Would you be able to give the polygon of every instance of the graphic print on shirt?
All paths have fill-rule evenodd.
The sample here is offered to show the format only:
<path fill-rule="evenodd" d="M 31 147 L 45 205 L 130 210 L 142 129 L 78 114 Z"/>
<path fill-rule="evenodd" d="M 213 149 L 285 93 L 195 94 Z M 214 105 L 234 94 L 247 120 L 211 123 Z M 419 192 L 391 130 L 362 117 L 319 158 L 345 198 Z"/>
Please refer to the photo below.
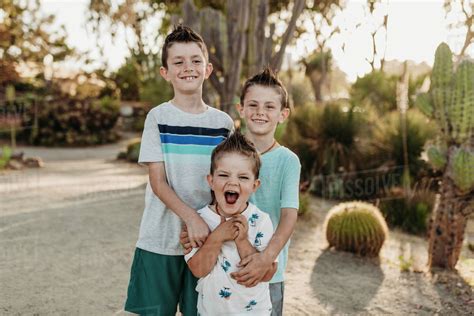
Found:
<path fill-rule="evenodd" d="M 224 287 L 223 286 L 223 290 L 222 288 L 219 293 L 220 297 L 225 299 L 228 300 L 232 294 L 230 291 L 230 288 Z"/>
<path fill-rule="evenodd" d="M 249 305 L 245 306 L 246 310 L 248 311 L 252 311 L 254 306 L 258 305 L 256 304 L 258 303 L 254 300 L 252 300 L 247 304 Z"/>
<path fill-rule="evenodd" d="M 227 259 L 226 257 L 223 257 L 223 264 L 222 262 L 221 266 L 225 272 L 227 272 L 231 266 L 231 264 Z"/>
<path fill-rule="evenodd" d="M 259 217 L 260 216 L 256 213 L 254 213 L 249 217 L 248 222 L 249 220 L 249 226 L 255 227 L 256 226 L 256 222 Z"/>
<path fill-rule="evenodd" d="M 263 236 L 265 235 L 261 232 L 258 232 L 256 235 L 254 243 L 254 246 L 259 247 L 257 246 L 261 246 L 261 238 L 265 237 Z"/>

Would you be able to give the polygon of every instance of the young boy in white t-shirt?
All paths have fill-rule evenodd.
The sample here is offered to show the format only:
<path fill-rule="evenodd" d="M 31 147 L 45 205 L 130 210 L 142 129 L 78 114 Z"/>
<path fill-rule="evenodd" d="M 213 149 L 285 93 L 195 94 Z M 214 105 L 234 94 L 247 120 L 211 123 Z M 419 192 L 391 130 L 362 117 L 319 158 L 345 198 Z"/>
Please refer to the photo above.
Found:
<path fill-rule="evenodd" d="M 242 286 L 251 287 L 255 286 L 260 282 L 272 267 L 274 262 L 278 257 L 278 268 L 270 282 L 270 293 L 272 304 L 272 316 L 283 316 L 284 286 L 284 273 L 288 257 L 289 240 L 296 224 L 299 201 L 299 184 L 301 165 L 297 156 L 290 150 L 284 146 L 280 146 L 275 138 L 275 132 L 278 124 L 283 122 L 287 119 L 290 112 L 287 92 L 283 84 L 270 69 L 266 68 L 261 72 L 248 79 L 243 86 L 240 99 L 239 112 L 246 126 L 246 136 L 255 146 L 260 154 L 262 165 L 259 175 L 261 186 L 259 190 L 253 194 L 250 200 L 262 210 L 269 215 L 275 228 L 273 236 L 265 250 L 246 257 L 239 263 L 240 270 L 232 273 L 232 277 Z M 186 231 L 181 234 L 181 243 L 185 249 L 185 253 L 191 251 L 192 247 Z"/>
<path fill-rule="evenodd" d="M 265 249 L 273 234 L 273 227 L 269 215 L 261 211 L 254 205 L 248 202 L 250 195 L 256 191 L 260 184 L 258 177 L 260 166 L 260 158 L 253 144 L 237 131 L 230 136 L 215 148 L 211 157 L 211 170 L 207 179 L 213 193 L 213 203 L 199 210 L 199 214 L 209 226 L 211 232 L 206 241 L 200 248 L 194 248 L 185 258 L 191 271 L 195 276 L 200 278 L 196 289 L 198 293 L 198 314 L 203 315 L 248 315 L 270 315 L 272 308 L 268 282 L 276 271 L 277 264 L 273 263 L 271 268 L 258 285 L 250 288 L 240 285 L 231 277 L 231 273 L 238 271 L 238 263 L 243 259 Z"/>

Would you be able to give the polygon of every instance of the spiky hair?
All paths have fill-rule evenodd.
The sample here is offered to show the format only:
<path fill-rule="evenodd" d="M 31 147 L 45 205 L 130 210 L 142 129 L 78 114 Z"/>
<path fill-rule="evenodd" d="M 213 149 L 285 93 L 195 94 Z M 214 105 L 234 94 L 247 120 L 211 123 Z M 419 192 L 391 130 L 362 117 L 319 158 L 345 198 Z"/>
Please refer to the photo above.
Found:
<path fill-rule="evenodd" d="M 222 142 L 217 146 L 214 149 L 211 156 L 211 164 L 210 173 L 213 174 L 216 168 L 217 162 L 224 154 L 229 153 L 238 153 L 250 158 L 253 161 L 254 165 L 253 171 L 256 179 L 259 177 L 259 172 L 261 164 L 260 157 L 256 148 L 253 143 L 246 138 L 240 131 L 241 130 L 237 130 L 228 136 L 229 137 Z"/>
<path fill-rule="evenodd" d="M 195 43 L 199 46 L 203 53 L 207 62 L 208 59 L 208 51 L 205 43 L 203 39 L 200 35 L 190 28 L 186 26 L 180 25 L 175 26 L 172 32 L 168 34 L 165 40 L 162 50 L 162 54 L 161 58 L 163 67 L 168 68 L 167 60 L 168 56 L 168 51 L 171 46 L 175 43 L 191 43 L 189 42 Z"/>
<path fill-rule="evenodd" d="M 281 99 L 281 109 L 289 108 L 288 94 L 282 82 L 278 79 L 277 75 L 273 72 L 271 68 L 266 67 L 259 73 L 258 73 L 246 81 L 243 86 L 241 93 L 240 100 L 241 105 L 244 105 L 244 100 L 249 88 L 253 86 L 257 85 L 274 88 L 280 95 Z"/>

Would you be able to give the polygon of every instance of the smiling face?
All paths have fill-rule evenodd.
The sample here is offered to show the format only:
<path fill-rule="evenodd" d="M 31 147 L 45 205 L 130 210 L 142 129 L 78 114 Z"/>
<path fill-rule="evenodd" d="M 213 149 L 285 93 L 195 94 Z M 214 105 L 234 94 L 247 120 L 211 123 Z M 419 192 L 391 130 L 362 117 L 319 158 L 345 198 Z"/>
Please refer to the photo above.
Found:
<path fill-rule="evenodd" d="M 164 79 L 172 84 L 175 93 L 186 94 L 193 94 L 202 90 L 203 81 L 209 77 L 212 72 L 212 65 L 208 63 L 199 45 L 193 42 L 175 42 L 168 49 L 167 67 L 160 67 L 160 73 Z"/>
<path fill-rule="evenodd" d="M 250 195 L 256 191 L 260 184 L 260 180 L 256 179 L 255 170 L 255 161 L 245 155 L 234 152 L 225 153 L 218 159 L 213 173 L 207 176 L 208 183 L 214 192 L 220 214 L 228 217 L 242 213 L 245 209 Z"/>
<path fill-rule="evenodd" d="M 278 123 L 283 123 L 289 114 L 289 109 L 287 108 L 282 109 L 281 96 L 276 88 L 259 85 L 254 85 L 249 87 L 244 97 L 243 104 L 239 106 L 239 112 L 241 117 L 245 119 L 246 125 L 250 133 L 254 135 L 265 136 L 274 135 Z"/>

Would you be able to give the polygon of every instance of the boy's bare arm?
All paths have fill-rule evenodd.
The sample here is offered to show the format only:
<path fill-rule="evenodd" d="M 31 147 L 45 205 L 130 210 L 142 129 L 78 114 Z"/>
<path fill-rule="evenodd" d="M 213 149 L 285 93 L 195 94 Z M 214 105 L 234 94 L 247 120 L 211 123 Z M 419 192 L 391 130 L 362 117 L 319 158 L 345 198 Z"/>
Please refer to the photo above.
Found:
<path fill-rule="evenodd" d="M 209 229 L 207 225 L 194 209 L 185 204 L 176 194 L 172 188 L 169 185 L 166 179 L 166 174 L 165 167 L 163 162 L 153 162 L 148 164 L 149 172 L 149 176 L 151 187 L 154 193 L 162 202 L 185 222 L 187 229 L 190 241 L 193 247 L 201 247 L 209 233 Z"/>
<path fill-rule="evenodd" d="M 209 236 L 202 247 L 194 255 L 187 263 L 194 276 L 200 278 L 206 276 L 212 270 L 216 263 L 223 244 L 225 241 L 232 240 L 237 236 L 237 230 L 231 221 L 226 221 L 222 217 L 221 223 Z"/>
<path fill-rule="evenodd" d="M 277 269 L 277 263 L 275 262 L 273 262 L 271 267 L 266 273 L 264 276 L 261 281 L 265 282 L 269 282 L 272 278 L 275 273 L 276 273 Z"/>
<path fill-rule="evenodd" d="M 297 220 L 297 209 L 291 208 L 281 208 L 281 215 L 279 223 L 275 232 L 267 247 L 264 251 L 265 254 L 271 258 L 271 262 L 275 261 L 279 254 L 290 238 L 294 230 Z"/>
<path fill-rule="evenodd" d="M 233 218 L 235 228 L 236 226 L 238 230 L 238 234 L 234 241 L 235 241 L 240 258 L 242 259 L 247 257 L 258 252 L 251 244 L 248 239 L 248 225 L 247 220 L 244 215 L 240 215 Z"/>
<path fill-rule="evenodd" d="M 241 259 L 245 258 L 249 256 L 258 252 L 251 244 L 248 239 L 240 240 L 239 242 L 236 238 L 235 243 L 236 243 L 238 252 Z"/>
<path fill-rule="evenodd" d="M 250 256 L 254 254 L 258 253 L 258 249 L 254 248 L 248 239 L 248 223 L 245 217 L 241 215 L 235 219 L 235 224 L 238 229 L 238 234 L 235 240 L 239 254 L 242 259 Z M 273 262 L 261 280 L 265 282 L 270 281 L 276 271 L 277 267 L 277 263 Z"/>
<path fill-rule="evenodd" d="M 293 232 L 297 219 L 297 209 L 291 208 L 281 208 L 281 214 L 280 221 L 276 230 L 266 249 L 260 253 L 253 254 L 241 260 L 240 264 L 243 268 L 239 271 L 231 274 L 234 279 L 240 284 L 248 287 L 252 287 L 261 282 L 266 274 L 269 270 L 283 248 L 291 236 Z"/>
<path fill-rule="evenodd" d="M 187 263 L 189 268 L 195 277 L 200 278 L 205 276 L 212 270 L 215 265 L 222 246 L 223 242 L 217 238 L 216 239 L 212 232 L 208 237 L 203 245 L 196 253 Z"/>

